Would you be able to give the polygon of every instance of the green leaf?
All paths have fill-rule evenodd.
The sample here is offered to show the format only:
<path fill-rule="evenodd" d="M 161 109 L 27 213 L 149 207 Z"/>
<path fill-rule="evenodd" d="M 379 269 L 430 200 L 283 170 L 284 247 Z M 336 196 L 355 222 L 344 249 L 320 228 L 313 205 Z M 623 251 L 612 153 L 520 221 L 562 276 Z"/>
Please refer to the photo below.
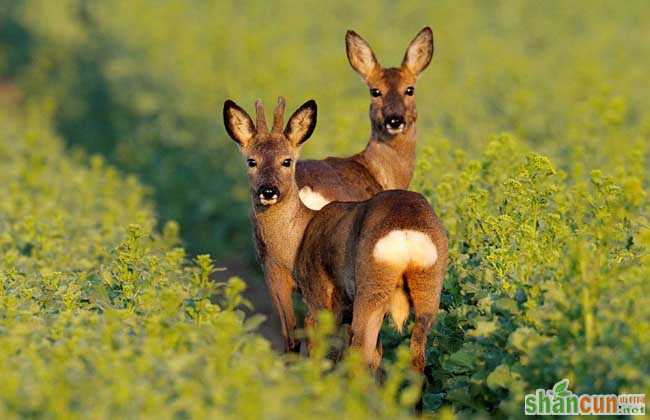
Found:
<path fill-rule="evenodd" d="M 507 388 L 509 383 L 511 382 L 512 377 L 510 369 L 507 365 L 501 364 L 494 369 L 487 377 L 487 384 L 490 389 L 495 390 L 499 388 Z"/>
<path fill-rule="evenodd" d="M 499 329 L 496 321 L 478 321 L 475 328 L 469 331 L 467 335 L 473 337 L 487 337 Z"/>
<path fill-rule="evenodd" d="M 475 363 L 477 360 L 477 354 L 475 351 L 464 348 L 450 355 L 443 363 L 443 368 L 448 372 L 457 373 L 461 373 L 471 371 L 475 365 Z"/>

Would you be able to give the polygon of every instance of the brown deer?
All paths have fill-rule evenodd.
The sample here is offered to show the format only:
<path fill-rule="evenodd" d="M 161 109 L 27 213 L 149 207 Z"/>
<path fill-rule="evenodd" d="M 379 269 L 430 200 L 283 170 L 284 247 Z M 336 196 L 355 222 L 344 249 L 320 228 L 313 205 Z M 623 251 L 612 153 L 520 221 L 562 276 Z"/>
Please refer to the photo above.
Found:
<path fill-rule="evenodd" d="M 380 191 L 390 189 L 408 189 L 413 174 L 415 158 L 416 134 L 415 124 L 417 117 L 415 95 L 415 86 L 418 76 L 429 64 L 433 55 L 433 36 L 430 27 L 425 27 L 413 39 L 407 49 L 400 68 L 382 68 L 368 43 L 352 30 L 346 33 L 346 48 L 349 61 L 354 70 L 360 75 L 369 88 L 371 97 L 370 111 L 371 133 L 369 143 L 362 152 L 347 158 L 329 157 L 323 160 L 305 160 L 297 163 L 296 176 L 301 199 L 308 207 L 318 210 L 330 201 L 359 201 L 368 199 Z"/>
<path fill-rule="evenodd" d="M 370 107 L 371 137 L 367 146 L 362 152 L 347 158 L 330 157 L 323 160 L 310 160 L 297 162 L 295 170 L 301 200 L 310 208 L 318 210 L 331 201 L 364 201 L 383 189 L 407 188 L 412 178 L 415 158 L 415 124 L 417 116 L 415 104 L 415 83 L 419 74 L 429 65 L 433 54 L 433 38 L 431 29 L 425 26 L 409 44 L 400 68 L 382 68 L 367 42 L 352 30 L 346 33 L 346 50 L 351 65 L 358 72 L 369 87 L 372 99 Z M 290 332 L 296 327 L 291 296 L 294 285 L 290 269 L 284 267 L 272 258 L 267 257 L 257 238 L 258 256 L 262 262 L 265 278 L 280 317 L 286 350 L 297 350 L 297 343 Z M 277 134 L 283 130 L 274 123 L 274 130 Z M 286 231 L 282 225 L 277 231 L 281 234 Z M 232 138 L 233 133 L 226 122 L 226 127 Z M 266 120 L 257 122 L 266 128 Z M 244 127 L 245 122 L 234 122 Z M 256 230 L 256 238 L 261 234 Z"/>
<path fill-rule="evenodd" d="M 295 320 L 290 300 L 294 282 L 286 281 L 286 273 L 292 273 L 302 292 L 309 311 L 305 325 L 313 325 L 315 312 L 322 310 L 332 310 L 340 323 L 346 314 L 352 313 L 351 344 L 361 349 L 367 363 L 372 367 L 378 367 L 381 357 L 377 351 L 379 329 L 386 314 L 390 314 L 397 328 L 401 329 L 412 305 L 415 311 L 416 319 L 411 339 L 411 349 L 414 367 L 422 372 L 427 334 L 436 316 L 447 260 L 447 239 L 443 228 L 431 207 L 421 195 L 403 190 L 384 191 L 365 201 L 357 202 L 332 202 L 318 211 L 307 208 L 300 200 L 295 168 L 301 145 L 312 135 L 316 122 L 316 103 L 312 100 L 305 103 L 292 115 L 283 130 L 284 99 L 280 98 L 274 114 L 273 129 L 268 132 L 261 102 L 256 102 L 257 120 L 256 125 L 245 111 L 231 101 L 224 103 L 224 117 L 227 132 L 239 145 L 249 168 L 249 181 L 253 204 L 253 219 L 258 252 L 262 259 L 269 288 L 281 313 L 288 350 L 293 350 L 297 344 L 293 336 Z"/>

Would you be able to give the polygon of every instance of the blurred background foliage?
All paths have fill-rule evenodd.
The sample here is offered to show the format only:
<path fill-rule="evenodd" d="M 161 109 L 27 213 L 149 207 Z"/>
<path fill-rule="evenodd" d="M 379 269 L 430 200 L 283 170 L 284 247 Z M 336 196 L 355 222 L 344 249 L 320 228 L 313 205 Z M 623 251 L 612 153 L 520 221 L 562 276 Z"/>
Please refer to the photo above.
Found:
<path fill-rule="evenodd" d="M 432 333 L 424 396 L 425 408 L 436 410 L 447 403 L 455 410 L 515 416 L 521 413 L 522 394 L 569 376 L 571 390 L 583 392 L 648 392 L 650 303 L 650 232 L 649 227 L 650 107 L 650 4 L 646 1 L 549 1 L 321 2 L 233 2 L 128 0 L 1 1 L 0 6 L 0 99 L 11 112 L 3 123 L 24 118 L 29 128 L 45 125 L 63 139 L 66 147 L 27 143 L 26 149 L 53 148 L 88 165 L 83 154 L 98 154 L 121 172 L 134 175 L 146 186 L 113 186 L 110 199 L 86 190 L 66 171 L 51 170 L 52 179 L 63 184 L 70 177 L 89 199 L 67 204 L 47 195 L 41 201 L 62 206 L 115 199 L 112 211 L 97 210 L 121 229 L 98 241 L 108 250 L 125 237 L 128 223 L 139 223 L 148 233 L 172 220 L 180 221 L 180 234 L 189 254 L 210 253 L 232 273 L 248 273 L 256 309 L 266 312 L 270 307 L 251 258 L 248 193 L 241 156 L 222 128 L 221 106 L 228 97 L 250 110 L 256 97 L 273 104 L 277 95 L 286 95 L 291 109 L 312 97 L 319 103 L 319 125 L 304 149 L 305 157 L 352 154 L 363 148 L 369 136 L 367 89 L 348 65 L 344 45 L 345 30 L 354 29 L 367 39 L 384 66 L 399 65 L 407 44 L 422 26 L 431 25 L 435 40 L 435 58 L 418 83 L 418 171 L 412 187 L 429 197 L 451 234 L 451 260 L 440 321 Z M 384 330 L 388 360 L 396 357 L 391 349 L 409 338 Z M 77 263 L 56 257 L 43 264 L 61 272 Z M 154 199 L 129 202 L 130 187 Z M 19 254 L 34 247 L 12 237 Z M 6 193 L 24 195 L 23 205 L 36 197 L 15 188 Z M 27 142 L 28 136 L 4 136 L 2 142 Z M 60 232 L 75 228 L 70 221 Z"/>
<path fill-rule="evenodd" d="M 637 127 L 650 96 L 647 74 L 650 51 L 650 18 L 646 1 L 610 2 L 522 2 L 442 1 L 396 5 L 392 2 L 231 2 L 128 0 L 93 1 L 63 0 L 54 4 L 43 0 L 4 1 L 0 48 L 0 69 L 29 99 L 52 101 L 56 127 L 68 144 L 104 154 L 113 164 L 137 175 L 153 190 L 161 220 L 179 220 L 187 246 L 194 252 L 210 251 L 223 258 L 250 255 L 248 195 L 239 155 L 222 128 L 221 109 L 223 101 L 230 97 L 250 109 L 257 96 L 272 105 L 277 95 L 286 95 L 291 108 L 314 97 L 320 109 L 318 130 L 304 150 L 307 157 L 350 154 L 363 148 L 369 136 L 367 89 L 348 65 L 344 48 L 344 32 L 351 27 L 368 39 L 384 66 L 398 65 L 411 38 L 424 24 L 433 26 L 436 46 L 434 61 L 418 83 L 419 145 L 432 144 L 434 133 L 442 133 L 471 154 L 481 149 L 491 132 L 510 131 L 539 151 L 561 158 L 561 165 L 583 162 L 590 167 L 602 167 L 613 153 L 570 129 L 586 117 L 584 110 L 607 113 L 622 124 Z M 598 148 L 596 155 L 575 156 L 576 141 L 586 148 Z"/>

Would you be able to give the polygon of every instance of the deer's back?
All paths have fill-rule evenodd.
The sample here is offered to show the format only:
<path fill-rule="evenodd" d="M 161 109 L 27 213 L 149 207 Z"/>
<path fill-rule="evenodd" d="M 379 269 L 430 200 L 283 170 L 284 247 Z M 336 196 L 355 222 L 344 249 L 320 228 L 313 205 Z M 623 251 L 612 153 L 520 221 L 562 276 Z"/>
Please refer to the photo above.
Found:
<path fill-rule="evenodd" d="M 295 262 L 294 271 L 296 279 L 301 288 L 308 288 L 317 291 L 321 286 L 314 284 L 315 279 L 329 278 L 348 299 L 352 300 L 356 286 L 356 270 L 360 264 L 375 264 L 373 252 L 379 242 L 384 238 L 399 242 L 403 236 L 394 232 L 416 232 L 410 236 L 419 239 L 418 235 L 426 239 L 437 248 L 436 252 L 444 253 L 440 256 L 446 258 L 447 242 L 445 231 L 430 205 L 420 194 L 403 190 L 389 190 L 380 192 L 371 198 L 361 202 L 336 202 L 328 204 L 314 216 L 307 227 Z"/>
<path fill-rule="evenodd" d="M 296 179 L 298 186 L 302 191 L 306 187 L 314 194 L 315 202 L 325 203 L 335 201 L 360 201 L 367 200 L 382 189 L 378 182 L 374 179 L 366 167 L 353 158 L 341 158 L 329 157 L 323 160 L 310 160 L 298 161 L 296 169 Z M 307 206 L 313 209 L 320 209 L 320 207 L 311 205 L 311 203 L 306 202 L 301 194 L 301 198 Z"/>

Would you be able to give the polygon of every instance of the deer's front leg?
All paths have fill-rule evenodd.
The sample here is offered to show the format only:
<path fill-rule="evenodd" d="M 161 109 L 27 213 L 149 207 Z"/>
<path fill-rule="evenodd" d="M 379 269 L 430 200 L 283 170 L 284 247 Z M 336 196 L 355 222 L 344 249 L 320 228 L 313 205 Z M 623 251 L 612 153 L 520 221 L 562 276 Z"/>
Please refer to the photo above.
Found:
<path fill-rule="evenodd" d="M 282 267 L 272 262 L 265 263 L 265 281 L 270 293 L 275 307 L 280 317 L 281 324 L 285 347 L 285 352 L 300 352 L 300 341 L 295 338 L 296 320 L 293 304 L 292 295 L 295 285 L 291 273 Z"/>

